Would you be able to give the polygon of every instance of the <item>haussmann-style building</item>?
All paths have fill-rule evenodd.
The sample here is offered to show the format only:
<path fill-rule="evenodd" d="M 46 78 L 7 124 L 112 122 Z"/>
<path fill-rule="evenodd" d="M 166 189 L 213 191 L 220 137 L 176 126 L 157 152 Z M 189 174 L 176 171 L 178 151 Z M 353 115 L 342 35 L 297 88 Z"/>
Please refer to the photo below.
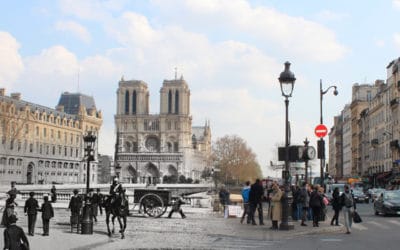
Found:
<path fill-rule="evenodd" d="M 0 183 L 9 185 L 11 181 L 28 184 L 47 183 L 86 183 L 86 162 L 84 158 L 84 146 L 83 137 L 89 130 L 97 134 L 102 124 L 102 113 L 96 109 L 93 97 L 78 93 L 70 93 L 66 92 L 62 94 L 55 109 L 36 104 L 23 100 L 20 93 L 13 93 L 7 97 L 4 87 L 0 91 Z M 91 183 L 97 183 L 97 158 L 91 162 Z M 97 153 L 97 142 L 95 150 Z"/>

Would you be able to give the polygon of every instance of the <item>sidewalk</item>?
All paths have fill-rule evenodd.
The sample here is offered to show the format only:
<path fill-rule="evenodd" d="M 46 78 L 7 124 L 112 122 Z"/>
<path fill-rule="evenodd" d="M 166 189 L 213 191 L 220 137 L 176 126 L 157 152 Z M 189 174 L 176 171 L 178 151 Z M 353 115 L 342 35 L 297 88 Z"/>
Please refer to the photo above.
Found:
<path fill-rule="evenodd" d="M 280 241 L 312 234 L 344 233 L 344 227 L 330 226 L 330 220 L 332 212 L 329 206 L 327 220 L 320 223 L 320 227 L 312 227 L 312 221 L 308 222 L 309 226 L 305 227 L 300 226 L 300 222 L 294 222 L 294 230 L 287 231 L 271 230 L 271 220 L 265 220 L 263 226 L 257 225 L 240 224 L 240 218 L 232 218 L 224 219 L 221 212 L 213 212 L 211 208 L 197 208 L 186 205 L 181 206 L 187 218 L 182 220 L 178 214 L 174 214 L 172 219 L 166 218 L 168 211 L 160 218 L 150 218 L 137 213 L 137 211 L 131 211 L 128 221 L 124 239 L 120 239 L 119 226 L 117 222 L 115 226 L 116 232 L 112 237 L 108 237 L 104 214 L 98 217 L 98 222 L 93 225 L 93 235 L 84 235 L 70 232 L 69 218 L 70 212 L 66 211 L 67 203 L 63 202 L 52 203 L 56 213 L 50 224 L 50 237 L 42 237 L 42 223 L 39 213 L 34 237 L 28 236 L 32 250 L 63 250 L 72 249 L 76 250 L 85 249 L 123 249 L 152 248 L 157 249 L 161 248 L 176 249 L 214 249 L 215 243 L 221 239 L 228 241 L 232 239 L 255 239 L 261 241 Z M 23 213 L 23 201 L 17 201 L 19 205 L 16 210 L 19 218 L 17 224 L 27 231 L 27 218 Z M 3 240 L 0 240 L 0 250 L 3 246 Z"/>

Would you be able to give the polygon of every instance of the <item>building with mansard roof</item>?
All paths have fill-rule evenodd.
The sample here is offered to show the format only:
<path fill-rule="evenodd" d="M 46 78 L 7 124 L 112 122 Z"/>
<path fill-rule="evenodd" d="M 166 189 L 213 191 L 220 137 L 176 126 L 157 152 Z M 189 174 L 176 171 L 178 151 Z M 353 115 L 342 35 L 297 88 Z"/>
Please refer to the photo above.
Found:
<path fill-rule="evenodd" d="M 180 79 L 164 80 L 160 92 L 160 114 L 149 114 L 149 97 L 148 84 L 140 80 L 120 80 L 117 92 L 117 112 L 115 116 L 115 122 L 117 134 L 116 153 L 116 172 L 120 177 L 121 181 L 133 183 L 146 183 L 150 184 L 162 182 L 167 177 L 177 178 L 181 175 L 194 180 L 200 179 L 201 173 L 205 168 L 210 166 L 211 144 L 211 131 L 209 122 L 205 122 L 204 126 L 192 126 L 192 117 L 190 113 L 190 88 L 182 76 Z"/>
<path fill-rule="evenodd" d="M 98 132 L 102 124 L 102 113 L 96 109 L 93 97 L 78 93 L 70 93 L 66 92 L 61 95 L 58 105 L 55 109 L 36 104 L 23 100 L 20 93 L 13 93 L 8 97 L 4 89 L 0 89 L 0 184 L 8 184 L 12 181 L 29 184 L 44 183 L 86 183 L 86 163 L 84 159 L 84 150 L 83 135 L 89 131 Z M 91 183 L 97 183 L 97 157 L 91 164 Z M 97 142 L 95 150 L 97 153 Z"/>

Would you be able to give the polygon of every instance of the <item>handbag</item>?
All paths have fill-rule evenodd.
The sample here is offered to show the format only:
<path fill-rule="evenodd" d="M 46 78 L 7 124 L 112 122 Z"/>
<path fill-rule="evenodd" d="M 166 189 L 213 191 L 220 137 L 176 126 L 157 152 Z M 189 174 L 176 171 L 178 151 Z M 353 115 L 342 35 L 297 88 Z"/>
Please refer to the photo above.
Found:
<path fill-rule="evenodd" d="M 362 220 L 359 214 L 355 211 L 353 213 L 353 222 L 356 223 L 361 223 L 362 221 Z"/>

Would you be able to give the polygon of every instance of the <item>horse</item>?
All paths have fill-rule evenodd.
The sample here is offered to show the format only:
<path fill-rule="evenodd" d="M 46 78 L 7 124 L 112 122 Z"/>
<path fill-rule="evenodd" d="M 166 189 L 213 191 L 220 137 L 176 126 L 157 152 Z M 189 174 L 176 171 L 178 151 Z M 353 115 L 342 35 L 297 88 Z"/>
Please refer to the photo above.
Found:
<path fill-rule="evenodd" d="M 120 225 L 121 240 L 122 239 L 126 238 L 125 237 L 124 233 L 126 228 L 127 222 L 127 217 L 129 213 L 129 210 L 128 201 L 125 196 L 126 195 L 121 194 L 116 196 L 115 200 L 113 202 L 112 196 L 109 195 L 105 197 L 104 201 L 102 203 L 102 207 L 106 208 L 105 209 L 108 234 L 109 238 L 115 232 L 114 228 L 114 224 L 115 218 L 117 218 Z M 112 223 L 112 230 L 110 230 L 109 221 L 110 223 L 110 216 L 112 215 L 111 219 Z M 122 223 L 121 221 L 122 218 Z"/>

